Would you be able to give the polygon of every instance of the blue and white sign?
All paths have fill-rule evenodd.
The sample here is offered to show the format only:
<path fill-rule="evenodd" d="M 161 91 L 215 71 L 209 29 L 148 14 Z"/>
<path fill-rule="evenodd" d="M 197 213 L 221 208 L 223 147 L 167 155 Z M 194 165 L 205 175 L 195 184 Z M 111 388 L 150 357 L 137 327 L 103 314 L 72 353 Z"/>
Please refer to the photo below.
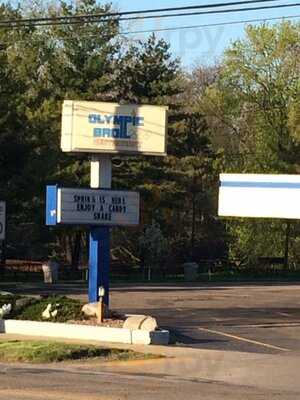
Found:
<path fill-rule="evenodd" d="M 4 202 L 0 202 L 0 240 L 5 240 L 6 224 L 6 203 Z"/>
<path fill-rule="evenodd" d="M 218 213 L 220 216 L 243 217 L 274 218 L 295 219 L 300 219 L 300 175 L 283 175 L 261 174 L 220 174 L 219 205 Z"/>
<path fill-rule="evenodd" d="M 114 154 L 138 154 L 162 156 L 166 156 L 166 137 L 168 121 L 168 107 L 163 106 L 109 103 L 105 102 L 93 102 L 65 100 L 63 104 L 62 121 L 61 147 L 64 152 L 79 153 L 90 153 L 95 154 L 99 153 Z"/>
<path fill-rule="evenodd" d="M 139 224 L 139 210 L 140 198 L 138 192 L 108 190 L 102 189 L 86 189 L 64 188 L 58 188 L 55 186 L 47 186 L 47 212 L 46 221 L 47 225 L 66 224 L 89 225 L 94 226 L 98 225 L 111 226 L 134 226 Z"/>

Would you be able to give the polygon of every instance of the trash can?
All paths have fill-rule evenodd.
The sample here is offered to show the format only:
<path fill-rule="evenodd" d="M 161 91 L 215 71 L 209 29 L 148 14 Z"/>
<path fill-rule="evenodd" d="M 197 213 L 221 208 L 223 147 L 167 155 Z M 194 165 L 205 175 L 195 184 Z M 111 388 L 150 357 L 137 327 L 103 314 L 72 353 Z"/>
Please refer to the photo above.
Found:
<path fill-rule="evenodd" d="M 184 278 L 186 282 L 189 282 L 196 281 L 198 277 L 198 271 L 199 267 L 197 263 L 193 262 L 189 262 L 191 263 L 187 263 L 183 264 L 184 272 Z"/>
<path fill-rule="evenodd" d="M 57 262 L 53 261 L 47 261 L 42 264 L 42 268 L 44 276 L 44 282 L 47 283 L 53 283 L 57 281 L 58 279 L 58 273 L 59 265 Z"/>

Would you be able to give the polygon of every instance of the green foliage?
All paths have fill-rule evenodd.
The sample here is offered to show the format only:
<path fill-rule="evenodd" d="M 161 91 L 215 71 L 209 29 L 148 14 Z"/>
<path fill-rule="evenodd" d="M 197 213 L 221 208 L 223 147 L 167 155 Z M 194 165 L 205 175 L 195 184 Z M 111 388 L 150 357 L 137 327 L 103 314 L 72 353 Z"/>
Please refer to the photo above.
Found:
<path fill-rule="evenodd" d="M 84 229 L 72 229 L 50 230 L 44 226 L 45 185 L 57 183 L 66 186 L 89 186 L 89 163 L 85 158 L 78 159 L 64 155 L 60 149 L 60 125 L 62 100 L 66 99 L 153 103 L 157 104 L 168 103 L 168 97 L 180 91 L 178 61 L 172 59 L 168 44 L 152 36 L 144 42 L 129 45 L 118 36 L 119 23 L 117 18 L 92 24 L 58 25 L 43 27 L 21 28 L 13 31 L 1 29 L 0 40 L 3 44 L 0 51 L 0 145 L 2 150 L 0 156 L 0 198 L 8 202 L 8 257 L 40 259 L 48 255 L 52 246 L 60 248 L 60 254 L 69 264 L 78 265 L 80 252 L 86 249 Z M 111 4 L 101 5 L 95 0 L 82 0 L 75 5 L 61 1 L 58 8 L 52 7 L 51 3 L 44 4 L 28 2 L 27 6 L 15 10 L 7 6 L 0 6 L 0 20 L 10 17 L 19 18 L 32 16 L 68 16 L 110 12 Z M 161 173 L 163 162 L 157 161 L 151 166 L 151 160 L 133 158 L 128 163 L 124 173 L 120 174 L 114 169 L 114 187 L 137 189 L 148 193 L 147 181 L 153 186 Z M 153 172 L 157 177 L 153 183 Z"/>
<path fill-rule="evenodd" d="M 0 308 L 4 305 L 11 304 L 13 309 L 15 308 L 16 302 L 19 298 L 19 296 L 13 295 L 1 295 L 0 293 Z"/>
<path fill-rule="evenodd" d="M 241 156 L 242 163 L 239 167 L 240 171 L 293 173 L 299 166 L 298 152 L 300 147 L 295 132 L 292 128 L 297 120 L 297 104 L 300 92 L 299 63 L 299 46 L 300 32 L 299 25 L 285 22 L 274 26 L 265 25 L 249 26 L 246 30 L 246 38 L 236 42 L 226 51 L 224 60 L 218 81 L 207 91 L 207 97 L 203 100 L 207 112 L 208 110 L 226 126 L 228 133 L 235 141 L 235 149 Z M 230 169 L 230 153 L 227 160 Z"/>
<path fill-rule="evenodd" d="M 256 265 L 258 256 L 271 257 L 284 257 L 285 223 L 279 220 L 255 219 L 249 219 L 244 218 L 237 220 L 228 222 L 227 225 L 231 239 L 230 256 L 238 259 L 247 261 L 250 265 Z"/>
<path fill-rule="evenodd" d="M 279 254 L 285 239 L 285 222 L 236 221 L 223 223 L 216 218 L 219 172 L 299 173 L 300 131 L 299 24 L 286 22 L 274 25 L 247 26 L 245 38 L 230 45 L 220 66 L 196 68 L 190 75 L 181 72 L 179 60 L 173 58 L 168 43 L 152 35 L 144 41 L 128 42 L 119 35 L 119 21 L 117 17 L 91 24 L 58 25 L 0 30 L 0 199 L 8 202 L 8 256 L 15 258 L 44 258 L 55 248 L 60 257 L 75 267 L 87 258 L 87 235 L 83 228 L 48 229 L 44 225 L 45 185 L 58 183 L 64 186 L 84 187 L 89 185 L 89 162 L 87 157 L 76 158 L 67 156 L 60 151 L 60 125 L 62 100 L 67 99 L 109 101 L 169 105 L 168 157 L 113 157 L 113 188 L 137 190 L 141 193 L 141 226 L 135 230 L 115 230 L 113 234 L 113 246 L 126 248 L 132 259 L 144 258 L 155 264 L 160 259 L 178 254 L 178 260 L 220 256 L 226 256 L 228 247 L 232 257 L 256 257 L 260 255 Z M 67 16 L 110 12 L 112 4 L 100 4 L 95 0 L 83 0 L 76 2 L 59 1 L 55 8 L 52 1 L 28 1 L 15 9 L 9 5 L 0 5 L 0 20 L 33 16 Z M 159 254 L 149 254 L 149 247 L 139 245 L 145 238 L 146 231 L 159 226 L 162 242 Z M 296 223 L 293 230 L 292 253 L 296 260 L 300 250 L 296 234 L 299 228 Z"/>
<path fill-rule="evenodd" d="M 167 253 L 168 245 L 167 241 L 163 235 L 158 223 L 152 220 L 152 224 L 146 227 L 144 232 L 139 238 L 139 245 L 141 257 L 145 266 L 161 266 L 164 264 Z"/>
<path fill-rule="evenodd" d="M 58 310 L 57 316 L 51 318 L 46 321 L 59 322 L 66 322 L 72 320 L 79 320 L 85 318 L 81 311 L 83 305 L 80 301 L 60 296 L 52 296 L 46 298 L 33 300 L 31 304 L 27 305 L 20 310 L 14 314 L 14 318 L 22 320 L 45 321 L 45 320 L 42 316 L 43 311 L 47 308 L 48 304 L 52 304 L 52 311 L 56 309 Z"/>
<path fill-rule="evenodd" d="M 47 363 L 96 358 L 106 361 L 112 361 L 116 360 L 125 361 L 137 359 L 142 359 L 152 357 L 149 355 L 136 353 L 130 350 L 110 349 L 87 345 L 80 345 L 50 341 L 36 341 L 30 340 L 26 341 L 14 340 L 8 341 L 0 341 L 0 360 L 3 362 L 18 362 L 41 363 Z"/>
<path fill-rule="evenodd" d="M 130 44 L 127 51 L 124 56 L 117 60 L 116 69 L 116 81 L 118 90 L 117 99 L 122 102 L 159 104 L 168 105 L 172 96 L 178 94 L 181 90 L 181 81 L 179 73 L 179 61 L 173 59 L 169 50 L 170 46 L 163 39 L 157 40 L 153 33 L 145 42 L 140 41 L 136 44 Z"/>
<path fill-rule="evenodd" d="M 233 43 L 226 52 L 218 77 L 214 83 L 207 88 L 205 96 L 199 101 L 198 107 L 206 116 L 216 142 L 223 146 L 224 162 L 221 172 L 252 173 L 299 173 L 299 140 L 298 136 L 300 81 L 299 70 L 300 66 L 299 49 L 300 27 L 298 23 L 285 22 L 275 25 L 247 26 L 246 37 Z M 226 222 L 230 241 L 230 253 L 232 257 L 246 259 L 251 262 L 260 256 L 283 256 L 285 239 L 285 221 L 238 220 Z M 297 253 L 298 243 L 293 239 L 291 245 L 292 256 Z"/>

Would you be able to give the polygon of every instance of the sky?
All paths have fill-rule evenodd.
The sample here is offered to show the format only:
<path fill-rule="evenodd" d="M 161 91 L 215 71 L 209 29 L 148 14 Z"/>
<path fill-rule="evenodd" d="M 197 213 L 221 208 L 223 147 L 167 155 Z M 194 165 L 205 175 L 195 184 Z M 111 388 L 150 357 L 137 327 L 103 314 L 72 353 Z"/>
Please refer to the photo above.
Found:
<path fill-rule="evenodd" d="M 138 31 L 191 26 L 213 24 L 221 24 L 225 22 L 227 25 L 204 27 L 176 30 L 171 30 L 164 32 L 156 32 L 157 36 L 165 39 L 171 46 L 171 51 L 174 57 L 178 57 L 182 60 L 182 64 L 187 70 L 200 63 L 206 65 L 215 63 L 221 58 L 224 51 L 232 42 L 244 36 L 244 31 L 245 23 L 235 24 L 229 24 L 233 22 L 257 19 L 263 19 L 293 16 L 299 16 L 291 21 L 300 21 L 300 10 L 300 6 L 291 7 L 271 10 L 261 10 L 240 12 L 215 15 L 203 15 L 184 17 L 162 18 L 156 18 L 152 20 L 143 20 L 123 22 L 122 30 L 126 32 L 131 31 Z M 187 6 L 208 4 L 223 3 L 233 1 L 243 1 L 241 0 L 106 0 L 99 0 L 99 3 L 105 3 L 111 1 L 115 7 L 120 11 L 143 10 L 148 9 Z M 275 5 L 279 4 L 290 5 L 300 2 L 300 0 L 277 0 L 277 1 L 262 3 L 255 3 L 251 5 L 231 6 L 230 8 L 265 6 Z M 150 33 L 137 33 L 126 35 L 129 40 L 146 39 Z M 12 2 L 20 2 L 22 5 L 22 0 L 12 0 Z M 269 21 L 269 23 L 276 23 L 280 21 Z M 74 3 L 79 0 L 68 0 Z M 7 2 L 0 0 L 0 4 Z M 252 22 L 257 24 L 263 22 Z"/>
<path fill-rule="evenodd" d="M 243 37 L 245 24 L 232 25 L 187 29 L 157 33 L 161 37 L 170 42 L 172 53 L 176 56 L 180 57 L 184 66 L 188 69 L 192 67 L 197 63 L 208 64 L 216 62 L 221 57 L 224 50 L 233 41 Z M 246 12 L 240 12 L 221 15 L 211 15 L 169 18 L 146 21 L 131 22 L 130 30 L 142 30 L 162 28 L 195 25 L 211 24 L 243 20 L 271 18 L 294 15 L 299 15 L 299 18 L 293 19 L 293 21 L 300 21 L 300 6 L 272 10 L 265 10 Z M 112 2 L 122 11 L 185 6 L 228 2 L 233 0 L 117 0 Z M 292 4 L 299 3 L 299 0 L 279 0 L 279 1 L 256 4 L 256 6 L 280 4 Z M 139 36 L 145 38 L 147 34 L 140 34 Z M 135 39 L 138 35 L 130 35 Z M 249 7 L 247 4 L 239 7 Z"/>

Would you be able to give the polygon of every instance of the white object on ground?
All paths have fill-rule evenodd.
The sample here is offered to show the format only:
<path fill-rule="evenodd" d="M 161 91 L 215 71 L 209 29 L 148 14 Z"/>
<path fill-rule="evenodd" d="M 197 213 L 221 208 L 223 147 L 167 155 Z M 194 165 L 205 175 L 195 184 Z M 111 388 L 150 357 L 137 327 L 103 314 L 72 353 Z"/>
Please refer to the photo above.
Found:
<path fill-rule="evenodd" d="M 90 303 L 86 304 L 82 307 L 82 311 L 86 316 L 91 317 L 97 317 L 99 310 L 99 303 L 97 302 L 93 302 L 95 303 Z"/>
<path fill-rule="evenodd" d="M 158 325 L 156 319 L 152 317 L 148 316 L 142 323 L 140 327 L 140 329 L 145 331 L 150 332 L 154 331 L 158 329 Z"/>
<path fill-rule="evenodd" d="M 152 317 L 144 315 L 138 315 L 134 316 L 130 316 L 125 320 L 124 325 L 123 327 L 127 329 L 136 330 L 142 330 L 150 332 L 155 331 L 158 327 L 156 319 Z"/>
<path fill-rule="evenodd" d="M 46 308 L 42 313 L 42 317 L 45 319 L 50 319 L 51 316 L 50 311 L 51 313 L 52 304 L 48 304 Z"/>
<path fill-rule="evenodd" d="M 6 315 L 7 315 L 11 312 L 12 308 L 12 305 L 10 304 L 4 304 L 0 309 L 0 319 L 1 319 Z"/>

